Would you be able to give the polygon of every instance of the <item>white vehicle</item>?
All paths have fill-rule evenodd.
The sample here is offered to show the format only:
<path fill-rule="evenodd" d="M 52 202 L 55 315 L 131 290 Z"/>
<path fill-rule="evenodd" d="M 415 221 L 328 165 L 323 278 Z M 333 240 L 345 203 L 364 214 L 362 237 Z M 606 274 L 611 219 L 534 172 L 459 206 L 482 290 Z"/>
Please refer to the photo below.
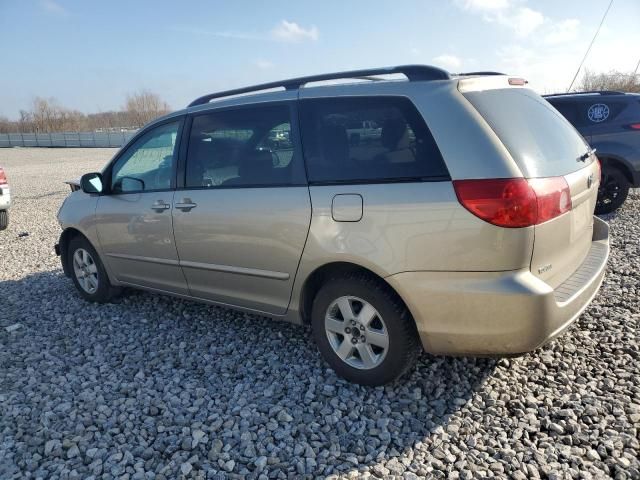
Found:
<path fill-rule="evenodd" d="M 9 219 L 8 212 L 11 203 L 10 194 L 10 190 L 7 178 L 3 168 L 0 166 L 0 230 L 4 230 L 7 228 Z"/>
<path fill-rule="evenodd" d="M 365 120 L 363 121 L 351 122 L 346 126 L 350 145 L 357 145 L 361 143 L 367 143 L 370 141 L 380 137 L 382 129 L 375 121 Z"/>

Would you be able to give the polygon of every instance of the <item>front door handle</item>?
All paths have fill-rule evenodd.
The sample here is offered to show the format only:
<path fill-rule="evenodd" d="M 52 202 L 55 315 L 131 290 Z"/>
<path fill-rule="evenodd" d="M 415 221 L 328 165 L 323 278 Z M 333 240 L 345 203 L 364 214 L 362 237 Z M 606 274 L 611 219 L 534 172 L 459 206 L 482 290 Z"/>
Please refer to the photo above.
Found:
<path fill-rule="evenodd" d="M 153 204 L 151 208 L 155 211 L 159 213 L 171 208 L 170 204 L 166 203 L 161 200 L 156 200 Z"/>
<path fill-rule="evenodd" d="M 188 212 L 189 211 L 197 206 L 197 204 L 192 202 L 193 201 L 189 198 L 185 198 L 179 203 L 175 203 L 174 207 L 184 212 Z"/>

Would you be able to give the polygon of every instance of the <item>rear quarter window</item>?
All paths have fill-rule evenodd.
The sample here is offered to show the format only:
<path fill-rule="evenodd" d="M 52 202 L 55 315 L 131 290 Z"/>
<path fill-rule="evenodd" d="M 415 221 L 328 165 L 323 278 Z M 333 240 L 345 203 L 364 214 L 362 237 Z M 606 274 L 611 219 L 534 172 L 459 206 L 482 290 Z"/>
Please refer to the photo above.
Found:
<path fill-rule="evenodd" d="M 584 167 L 585 163 L 577 161 L 589 148 L 586 142 L 573 126 L 548 102 L 531 90 L 522 88 L 510 88 L 479 91 L 465 92 L 464 95 L 483 117 L 505 146 L 525 177 L 545 177 L 566 175 Z"/>
<path fill-rule="evenodd" d="M 423 119 L 409 99 L 402 97 L 339 97 L 334 98 L 309 99 L 300 101 L 300 113 L 303 148 L 309 182 L 314 183 L 345 183 L 401 181 L 442 180 L 450 177 L 436 143 Z"/>

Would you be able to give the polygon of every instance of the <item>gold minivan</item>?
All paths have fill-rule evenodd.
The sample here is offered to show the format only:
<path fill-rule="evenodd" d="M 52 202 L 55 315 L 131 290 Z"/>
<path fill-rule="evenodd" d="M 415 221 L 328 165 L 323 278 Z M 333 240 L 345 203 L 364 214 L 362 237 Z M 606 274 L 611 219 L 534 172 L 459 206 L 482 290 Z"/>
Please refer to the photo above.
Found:
<path fill-rule="evenodd" d="M 421 348 L 436 354 L 475 355 L 512 355 L 531 351 L 562 332 L 580 315 L 600 287 L 609 253 L 608 225 L 593 215 L 600 177 L 598 160 L 580 135 L 553 107 L 526 86 L 524 79 L 488 72 L 454 75 L 431 66 L 402 66 L 299 78 L 208 95 L 144 127 L 99 173 L 85 174 L 61 207 L 58 218 L 63 231 L 57 248 L 64 270 L 86 300 L 105 303 L 122 287 L 133 287 L 233 308 L 301 324 L 310 324 L 320 352 L 340 376 L 364 385 L 380 385 L 397 379 L 413 365 Z M 351 83 L 336 83 L 337 79 L 358 79 Z"/>

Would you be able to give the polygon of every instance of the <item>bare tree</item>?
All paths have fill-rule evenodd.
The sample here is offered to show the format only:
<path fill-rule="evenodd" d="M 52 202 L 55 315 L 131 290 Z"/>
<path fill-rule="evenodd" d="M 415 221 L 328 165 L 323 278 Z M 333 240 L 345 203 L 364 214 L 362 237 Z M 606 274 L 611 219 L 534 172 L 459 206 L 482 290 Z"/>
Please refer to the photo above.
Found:
<path fill-rule="evenodd" d="M 14 122 L 12 122 L 7 118 L 8 117 L 0 116 L 0 133 L 11 133 L 15 131 L 15 129 Z"/>
<path fill-rule="evenodd" d="M 93 113 L 88 115 L 76 110 L 69 109 L 63 106 L 54 98 L 34 97 L 29 110 L 21 110 L 17 121 L 12 121 L 0 116 L 0 133 L 20 132 L 31 133 L 45 133 L 69 131 L 124 130 L 139 128 L 155 118 L 170 112 L 170 106 L 156 94 L 148 91 L 141 91 L 127 96 L 123 111 L 112 111 Z"/>
<path fill-rule="evenodd" d="M 612 90 L 637 93 L 640 93 L 640 74 L 612 71 L 605 73 L 598 73 L 586 70 L 585 73 L 576 90 L 579 91 L 606 90 Z"/>
<path fill-rule="evenodd" d="M 170 106 L 158 95 L 147 90 L 140 90 L 142 91 L 127 95 L 125 106 L 125 110 L 128 114 L 132 127 L 140 127 L 152 120 L 160 116 L 170 112 Z"/>
<path fill-rule="evenodd" d="M 35 97 L 32 102 L 32 108 L 30 112 L 21 112 L 21 123 L 30 123 L 34 132 L 59 132 L 78 129 L 79 125 L 79 120 L 83 115 L 79 112 L 70 110 L 62 106 L 53 98 L 49 98 Z"/>

